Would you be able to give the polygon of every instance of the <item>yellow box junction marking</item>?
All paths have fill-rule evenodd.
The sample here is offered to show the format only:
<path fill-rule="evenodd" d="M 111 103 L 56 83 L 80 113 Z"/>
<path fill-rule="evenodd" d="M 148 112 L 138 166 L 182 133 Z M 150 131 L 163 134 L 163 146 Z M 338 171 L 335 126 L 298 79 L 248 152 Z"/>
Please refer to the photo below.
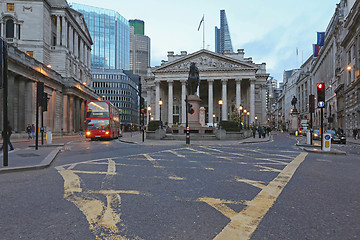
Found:
<path fill-rule="evenodd" d="M 230 223 L 213 239 L 218 240 L 222 240 L 239 239 L 243 240 L 250 239 L 251 236 L 256 229 L 262 219 L 268 211 L 272 206 L 286 185 L 290 180 L 298 167 L 304 160 L 308 153 L 301 153 L 282 170 L 275 179 L 270 182 L 267 186 L 262 189 L 256 197 L 252 200 L 247 202 L 248 206 L 244 208 L 241 212 L 234 215 L 230 217 Z"/>
<path fill-rule="evenodd" d="M 82 182 L 79 176 L 74 173 L 78 172 L 85 173 L 85 171 L 77 171 L 73 170 L 77 164 L 71 164 L 67 169 L 63 166 L 56 167 L 57 171 L 60 173 L 64 180 L 64 198 L 73 203 L 82 211 L 89 223 L 89 227 L 98 240 L 109 239 L 126 240 L 130 239 L 123 235 L 125 235 L 124 231 L 126 230 L 122 223 L 122 230 L 119 229 L 117 225 L 122 222 L 120 208 L 121 210 L 121 198 L 120 194 L 135 194 L 137 195 L 142 194 L 138 191 L 130 190 L 114 190 L 84 191 L 81 187 Z M 116 173 L 116 167 L 115 163 L 112 159 L 108 159 L 108 167 L 102 186 L 109 182 Z M 106 199 L 105 203 L 96 198 L 97 194 L 105 195 Z M 88 164 L 95 164 L 97 163 L 89 161 Z M 137 237 L 131 238 L 140 240 L 141 238 Z M 96 172 L 89 172 L 89 174 L 95 174 Z M 100 174 L 104 174 L 104 172 L 99 172 Z"/>

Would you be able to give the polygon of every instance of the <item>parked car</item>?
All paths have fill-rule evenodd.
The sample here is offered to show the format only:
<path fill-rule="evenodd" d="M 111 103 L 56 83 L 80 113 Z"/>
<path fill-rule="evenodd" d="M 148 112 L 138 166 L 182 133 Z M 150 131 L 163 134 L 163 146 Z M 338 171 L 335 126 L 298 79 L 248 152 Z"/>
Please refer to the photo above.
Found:
<path fill-rule="evenodd" d="M 320 140 L 321 136 L 321 134 L 320 134 L 318 129 L 314 129 L 316 130 L 313 130 L 313 135 L 312 133 L 313 137 L 313 140 Z"/>
<path fill-rule="evenodd" d="M 337 132 L 334 130 L 328 130 L 327 133 L 331 134 L 331 142 L 334 143 L 339 143 L 346 144 L 346 138 L 345 134 L 340 134 L 342 133 Z"/>

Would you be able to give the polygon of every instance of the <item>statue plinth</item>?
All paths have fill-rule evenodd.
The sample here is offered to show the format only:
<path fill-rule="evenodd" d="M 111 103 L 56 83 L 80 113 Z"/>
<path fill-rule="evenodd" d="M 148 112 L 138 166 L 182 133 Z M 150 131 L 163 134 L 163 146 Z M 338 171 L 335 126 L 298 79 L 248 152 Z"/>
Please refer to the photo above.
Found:
<path fill-rule="evenodd" d="M 193 109 L 194 109 L 194 113 L 192 114 L 188 114 L 188 121 L 190 128 L 193 127 L 201 127 L 200 120 L 200 105 L 201 99 L 196 95 L 188 95 L 187 100 L 188 98 L 188 103 L 191 104 Z"/>

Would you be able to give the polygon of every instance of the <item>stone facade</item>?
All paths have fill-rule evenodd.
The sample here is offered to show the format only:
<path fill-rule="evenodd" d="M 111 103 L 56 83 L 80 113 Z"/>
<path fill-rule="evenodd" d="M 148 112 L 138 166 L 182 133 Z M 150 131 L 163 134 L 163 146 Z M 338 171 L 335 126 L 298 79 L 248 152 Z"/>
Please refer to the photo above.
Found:
<path fill-rule="evenodd" d="M 325 32 L 325 41 L 316 58 L 312 56 L 301 66 L 300 73 L 297 79 L 296 88 L 296 94 L 298 97 L 298 105 L 300 109 L 300 117 L 303 118 L 308 114 L 308 108 L 306 109 L 308 102 L 308 96 L 313 93 L 317 98 L 317 83 L 321 82 L 325 84 L 326 91 L 325 95 L 324 124 L 325 129 L 343 129 L 349 137 L 351 136 L 354 129 L 360 129 L 360 45 L 360 13 L 360 0 L 351 0 L 353 1 L 340 0 L 331 19 Z M 290 104 L 292 98 L 285 98 L 289 93 L 289 89 L 284 88 L 283 95 L 278 105 L 279 115 L 286 117 L 289 112 L 286 106 Z M 313 125 L 314 129 L 320 128 L 320 110 L 317 106 L 317 100 L 315 100 L 315 111 Z"/>
<path fill-rule="evenodd" d="M 220 106 L 217 101 L 223 99 L 221 120 L 230 120 L 233 112 L 239 109 L 240 104 L 251 113 L 248 120 L 250 123 L 254 123 L 256 115 L 258 123 L 262 124 L 266 124 L 266 81 L 269 75 L 266 71 L 266 63 L 256 64 L 252 62 L 252 58 L 244 58 L 244 52 L 241 48 L 237 53 L 219 54 L 204 49 L 188 55 L 184 50 L 180 55 L 176 55 L 172 52 L 168 52 L 168 61 L 163 61 L 162 65 L 151 69 L 146 79 L 147 99 L 147 103 L 151 108 L 156 121 L 160 119 L 160 106 L 158 103 L 161 98 L 163 102 L 161 116 L 162 122 L 167 122 L 170 127 L 174 125 L 184 125 L 186 116 L 185 97 L 187 93 L 186 84 L 189 73 L 189 67 L 191 62 L 195 62 L 199 70 L 200 86 L 197 91 L 197 94 L 201 100 L 200 106 L 206 108 L 206 125 L 211 126 L 220 120 Z"/>
<path fill-rule="evenodd" d="M 8 114 L 10 122 L 16 132 L 20 133 L 24 132 L 27 124 L 35 123 L 36 97 L 36 85 L 38 81 L 44 82 L 45 90 L 49 97 L 48 111 L 43 113 L 45 129 L 57 133 L 72 133 L 84 129 L 85 100 L 99 98 L 90 87 L 92 79 L 90 73 L 90 51 L 92 42 L 85 23 L 81 14 L 69 8 L 65 0 L 33 1 L 17 1 L 1 1 L 0 7 L 1 11 L 1 37 L 9 44 L 8 81 L 9 109 Z M 13 4 L 13 8 L 9 8 L 9 4 Z"/>

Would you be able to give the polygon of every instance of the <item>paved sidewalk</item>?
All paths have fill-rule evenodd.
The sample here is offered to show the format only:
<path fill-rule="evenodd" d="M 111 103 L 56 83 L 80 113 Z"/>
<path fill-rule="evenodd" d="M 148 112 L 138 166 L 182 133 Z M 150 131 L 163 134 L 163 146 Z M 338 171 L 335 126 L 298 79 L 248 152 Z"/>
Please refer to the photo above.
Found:
<path fill-rule="evenodd" d="M 4 167 L 3 151 L 0 152 L 0 173 L 19 171 L 27 170 L 40 169 L 48 167 L 62 149 L 65 144 L 63 143 L 65 142 L 79 139 L 79 135 L 73 135 L 69 136 L 53 136 L 53 145 L 41 145 L 41 137 L 39 140 L 38 150 L 35 150 L 34 140 L 30 140 L 26 138 L 11 139 L 11 143 L 27 143 L 28 141 L 28 146 L 23 148 L 19 148 L 15 146 L 14 150 L 8 152 L 8 166 Z M 2 146 L 2 139 L 0 143 Z M 46 142 L 45 138 L 44 140 L 45 144 Z"/>
<path fill-rule="evenodd" d="M 40 169 L 48 167 L 62 148 L 62 147 L 58 145 L 43 147 L 39 147 L 38 150 L 35 150 L 35 147 L 29 147 L 21 149 L 22 148 L 16 148 L 12 151 L 8 151 L 8 166 L 6 167 L 3 166 L 3 154 L 1 151 L 0 156 L 1 161 L 0 170 L 0 174 L 6 172 L 10 172 L 23 170 Z"/>

